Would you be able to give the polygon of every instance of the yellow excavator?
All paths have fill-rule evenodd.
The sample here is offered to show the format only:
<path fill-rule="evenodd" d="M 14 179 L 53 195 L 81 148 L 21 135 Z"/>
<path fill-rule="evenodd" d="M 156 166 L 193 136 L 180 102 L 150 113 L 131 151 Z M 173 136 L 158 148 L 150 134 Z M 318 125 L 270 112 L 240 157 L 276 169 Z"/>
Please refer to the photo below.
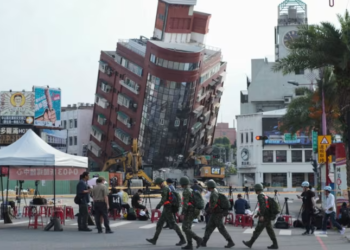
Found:
<path fill-rule="evenodd" d="M 132 179 L 141 179 L 152 189 L 159 189 L 154 183 L 152 179 L 142 170 L 142 156 L 139 149 L 137 139 L 133 139 L 132 148 L 132 152 L 128 152 L 124 154 L 124 155 L 120 157 L 112 158 L 106 161 L 102 170 L 102 171 L 106 171 L 113 165 L 121 165 L 123 168 L 125 175 L 125 176 L 123 184 L 126 188 L 128 185 L 128 181 Z"/>
<path fill-rule="evenodd" d="M 201 155 L 195 155 L 192 151 L 187 158 L 186 161 L 187 162 L 189 166 L 194 167 L 195 171 L 194 173 L 194 177 L 199 181 L 205 182 L 210 179 L 212 179 L 216 181 L 219 185 L 223 185 L 226 183 L 224 182 L 225 176 L 225 167 L 211 166 L 209 165 L 207 160 L 205 156 Z"/>

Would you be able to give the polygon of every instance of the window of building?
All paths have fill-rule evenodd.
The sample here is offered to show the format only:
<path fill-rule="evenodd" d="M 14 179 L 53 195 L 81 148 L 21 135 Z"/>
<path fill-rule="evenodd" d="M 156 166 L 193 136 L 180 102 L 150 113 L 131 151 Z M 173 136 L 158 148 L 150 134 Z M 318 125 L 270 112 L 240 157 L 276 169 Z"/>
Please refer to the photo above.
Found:
<path fill-rule="evenodd" d="M 276 174 L 271 174 L 271 179 L 272 181 L 271 186 L 274 187 L 287 187 L 287 173 L 277 173 L 279 174 L 274 173 Z"/>
<path fill-rule="evenodd" d="M 249 142 L 248 133 L 246 133 L 246 143 L 248 143 Z"/>
<path fill-rule="evenodd" d="M 74 145 L 77 145 L 77 136 L 74 136 Z"/>
<path fill-rule="evenodd" d="M 77 128 L 78 126 L 78 124 L 77 119 L 74 119 L 74 127 Z"/>
<path fill-rule="evenodd" d="M 242 132 L 241 134 L 241 142 L 243 145 L 244 141 L 244 136 Z"/>
<path fill-rule="evenodd" d="M 310 150 L 306 150 L 304 151 L 305 153 L 305 162 L 311 162 L 312 160 L 312 152 L 314 151 Z"/>
<path fill-rule="evenodd" d="M 156 59 L 155 55 L 153 54 L 151 54 L 150 59 L 151 62 L 155 63 Z"/>
<path fill-rule="evenodd" d="M 162 125 L 164 125 L 164 119 L 160 118 L 159 120 L 159 124 Z"/>
<path fill-rule="evenodd" d="M 255 142 L 254 141 L 254 136 L 252 131 L 251 133 L 251 143 Z"/>
<path fill-rule="evenodd" d="M 271 150 L 263 150 L 263 162 L 273 162 L 273 151 Z"/>
<path fill-rule="evenodd" d="M 65 119 L 63 122 L 63 126 L 66 130 L 67 128 L 67 121 Z"/>
<path fill-rule="evenodd" d="M 277 150 L 276 153 L 276 162 L 287 162 L 287 151 L 285 150 Z"/>
<path fill-rule="evenodd" d="M 118 94 L 117 103 L 120 105 L 124 106 L 128 108 L 130 107 L 130 99 L 125 96 L 122 94 Z"/>
<path fill-rule="evenodd" d="M 100 86 L 102 91 L 106 93 L 109 93 L 111 91 L 111 87 L 106 83 L 105 82 L 101 82 Z"/>
<path fill-rule="evenodd" d="M 69 137 L 69 144 L 70 146 L 73 145 L 73 137 Z"/>
<path fill-rule="evenodd" d="M 69 121 L 69 128 L 73 128 L 73 120 L 71 118 Z"/>
<path fill-rule="evenodd" d="M 183 124 L 185 127 L 187 124 L 187 119 L 184 119 Z"/>
<path fill-rule="evenodd" d="M 300 187 L 302 182 L 305 181 L 305 174 L 303 173 L 292 173 L 292 187 Z"/>
<path fill-rule="evenodd" d="M 174 126 L 177 127 L 181 126 L 180 125 L 180 119 L 176 119 L 175 122 Z"/>
<path fill-rule="evenodd" d="M 293 150 L 291 151 L 292 153 L 292 162 L 302 162 L 302 150 Z"/>

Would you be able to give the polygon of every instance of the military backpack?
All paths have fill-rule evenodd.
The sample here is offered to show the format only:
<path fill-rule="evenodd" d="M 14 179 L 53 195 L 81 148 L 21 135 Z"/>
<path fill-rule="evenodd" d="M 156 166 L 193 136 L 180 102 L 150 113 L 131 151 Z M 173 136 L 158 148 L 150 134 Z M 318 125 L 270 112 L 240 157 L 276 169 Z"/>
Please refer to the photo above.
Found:
<path fill-rule="evenodd" d="M 193 192 L 192 190 L 192 195 L 194 208 L 198 209 L 199 210 L 205 209 L 204 208 L 204 200 L 201 194 L 198 190 L 194 190 Z"/>
<path fill-rule="evenodd" d="M 274 220 L 279 213 L 280 215 L 280 209 L 279 205 L 274 198 L 270 197 L 267 196 L 267 200 L 269 205 L 268 211 L 272 221 L 273 220 Z"/>
<path fill-rule="evenodd" d="M 219 193 L 218 204 L 219 205 L 221 209 L 226 210 L 228 211 L 230 208 L 230 203 L 226 195 L 225 195 L 221 193 Z"/>

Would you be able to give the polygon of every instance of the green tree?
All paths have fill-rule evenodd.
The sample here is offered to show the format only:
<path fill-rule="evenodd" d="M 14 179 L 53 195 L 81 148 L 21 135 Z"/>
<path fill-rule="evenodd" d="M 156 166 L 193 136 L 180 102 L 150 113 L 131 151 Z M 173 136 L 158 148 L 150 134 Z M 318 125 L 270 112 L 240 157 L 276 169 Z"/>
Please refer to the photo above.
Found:
<path fill-rule="evenodd" d="M 281 71 L 286 74 L 305 69 L 322 69 L 325 67 L 331 67 L 335 78 L 335 82 L 334 86 L 336 90 L 338 107 L 340 114 L 339 120 L 341 124 L 341 129 L 343 133 L 343 139 L 347 153 L 349 148 L 349 142 L 347 136 L 348 131 L 347 120 L 347 116 L 350 115 L 350 27 L 350 16 L 348 10 L 346 10 L 344 16 L 338 15 L 338 20 L 340 24 L 339 29 L 329 22 L 322 22 L 318 25 L 307 25 L 301 26 L 298 30 L 298 37 L 290 44 L 291 50 L 290 54 L 286 57 L 278 61 L 273 67 L 273 71 Z M 350 166 L 349 155 L 347 154 L 347 181 L 349 197 L 350 200 Z"/>

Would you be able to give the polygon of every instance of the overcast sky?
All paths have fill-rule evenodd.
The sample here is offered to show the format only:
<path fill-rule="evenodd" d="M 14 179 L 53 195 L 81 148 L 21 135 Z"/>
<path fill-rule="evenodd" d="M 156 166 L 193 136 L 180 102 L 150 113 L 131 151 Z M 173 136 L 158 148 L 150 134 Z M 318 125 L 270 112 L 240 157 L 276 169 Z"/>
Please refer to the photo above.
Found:
<path fill-rule="evenodd" d="M 101 50 L 115 50 L 117 39 L 135 38 L 141 36 L 152 37 L 155 20 L 155 14 L 158 0 L 0 0 L 0 72 L 1 90 L 30 90 L 33 85 L 54 87 L 62 89 L 62 105 L 72 104 L 80 102 L 93 103 L 98 71 L 98 62 Z M 212 14 L 207 45 L 223 48 L 224 60 L 228 62 L 227 77 L 218 121 L 229 122 L 232 126 L 232 121 L 240 111 L 240 90 L 246 89 L 246 77 L 251 75 L 250 59 L 267 57 L 270 61 L 274 61 L 274 30 L 277 20 L 277 7 L 281 0 L 199 0 L 195 10 Z M 318 23 L 322 21 L 337 23 L 336 14 L 343 13 L 349 5 L 349 0 L 335 0 L 335 7 L 329 8 L 329 0 L 307 0 L 309 23 Z"/>

